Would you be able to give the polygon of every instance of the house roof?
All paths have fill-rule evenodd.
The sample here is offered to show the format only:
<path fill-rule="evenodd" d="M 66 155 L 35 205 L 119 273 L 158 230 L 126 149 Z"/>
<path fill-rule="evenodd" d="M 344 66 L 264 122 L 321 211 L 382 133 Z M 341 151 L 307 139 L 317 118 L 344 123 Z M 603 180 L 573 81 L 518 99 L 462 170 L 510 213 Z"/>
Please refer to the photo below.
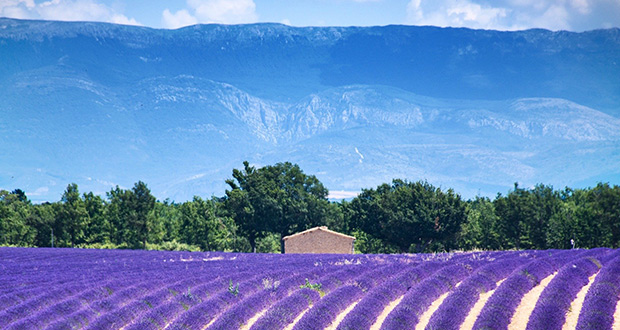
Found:
<path fill-rule="evenodd" d="M 285 240 L 296 237 L 300 236 L 316 231 L 321 231 L 329 233 L 338 236 L 354 240 L 356 239 L 355 237 L 344 234 L 330 230 L 325 226 L 319 226 L 321 227 L 316 227 L 297 233 L 287 236 L 286 236 L 281 239 Z"/>

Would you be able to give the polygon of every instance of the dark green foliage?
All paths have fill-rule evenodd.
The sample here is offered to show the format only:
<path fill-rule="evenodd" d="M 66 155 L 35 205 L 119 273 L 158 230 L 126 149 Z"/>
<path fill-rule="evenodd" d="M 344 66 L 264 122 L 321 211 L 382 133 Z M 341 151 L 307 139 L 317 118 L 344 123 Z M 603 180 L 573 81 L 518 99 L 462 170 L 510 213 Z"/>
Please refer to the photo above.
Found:
<path fill-rule="evenodd" d="M 505 198 L 500 195 L 494 200 L 495 211 L 498 217 L 499 224 L 498 229 L 501 238 L 499 248 L 504 249 L 516 248 L 517 249 L 547 249 L 547 228 L 552 217 L 559 210 L 561 203 L 558 192 L 554 191 L 552 187 L 541 185 L 536 185 L 534 189 L 524 189 L 520 188 L 515 183 L 515 189 L 509 193 Z"/>
<path fill-rule="evenodd" d="M 356 237 L 355 251 L 363 253 L 427 252 L 478 249 L 491 250 L 514 249 L 565 249 L 574 248 L 620 247 L 620 187 L 601 182 L 595 188 L 554 190 L 551 186 L 537 185 L 529 190 L 516 186 L 505 196 L 499 194 L 492 200 L 481 196 L 466 202 L 450 189 L 443 191 L 424 181 L 413 182 L 395 180 L 372 189 L 364 189 L 360 195 L 350 201 L 331 203 L 327 201 L 327 190 L 315 176 L 304 174 L 297 164 L 281 163 L 256 169 L 244 161 L 244 170 L 233 169 L 233 179 L 227 180 L 229 187 L 225 197 L 206 199 L 196 196 L 193 200 L 182 203 L 156 201 L 145 183 L 138 181 L 131 190 L 116 187 L 107 193 L 107 200 L 91 192 L 80 195 L 77 184 L 69 184 L 58 202 L 33 205 L 22 190 L 0 190 L 0 245 L 50 247 L 129 248 L 195 251 L 199 250 L 277 253 L 281 248 L 281 237 L 319 225 Z"/>
<path fill-rule="evenodd" d="M 310 283 L 310 282 L 307 277 L 305 280 L 305 283 L 299 286 L 301 288 L 299 289 L 307 288 L 318 292 L 321 297 L 322 297 L 325 295 L 325 291 L 322 290 L 322 285 L 319 283 Z"/>
<path fill-rule="evenodd" d="M 61 199 L 56 216 L 56 228 L 55 232 L 59 243 L 65 243 L 62 245 L 72 247 L 85 242 L 85 230 L 88 226 L 90 221 L 86 206 L 79 193 L 77 184 L 73 183 L 68 185 Z"/>
<path fill-rule="evenodd" d="M 226 193 L 224 204 L 227 211 L 234 220 L 242 235 L 248 238 L 252 251 L 256 252 L 256 241 L 269 233 L 278 233 L 281 237 L 319 225 L 325 224 L 326 220 L 333 212 L 326 198 L 328 191 L 314 175 L 308 176 L 296 165 L 286 162 L 257 169 L 244 162 L 244 170 L 233 169 L 233 178 L 226 181 L 230 188 Z"/>
<path fill-rule="evenodd" d="M 29 226 L 27 220 L 30 215 L 32 205 L 24 196 L 22 191 L 18 189 L 10 193 L 5 190 L 0 190 L 0 243 L 6 245 L 12 245 L 29 246 L 34 245 L 36 234 L 31 226 Z"/>
<path fill-rule="evenodd" d="M 193 201 L 184 203 L 179 205 L 179 231 L 178 236 L 180 241 L 187 244 L 200 246 L 202 250 L 210 251 L 219 250 L 225 250 L 231 247 L 233 242 L 234 224 L 230 218 L 226 217 L 218 217 L 216 214 L 217 201 L 213 200 L 204 200 L 199 197 L 195 196 Z"/>
<path fill-rule="evenodd" d="M 238 282 L 236 286 L 234 285 L 232 280 L 229 280 L 228 292 L 236 297 L 238 295 L 239 291 L 239 285 Z"/>
<path fill-rule="evenodd" d="M 460 248 L 468 250 L 469 249 L 477 248 L 487 250 L 495 250 L 500 249 L 501 242 L 499 228 L 499 219 L 495 211 L 494 204 L 488 198 L 476 197 L 474 200 L 469 202 L 467 206 L 466 219 L 462 226 L 460 236 Z"/>
<path fill-rule="evenodd" d="M 428 183 L 420 181 L 415 183 L 399 180 L 394 180 L 391 185 L 385 184 L 381 185 L 375 189 L 366 189 L 350 203 L 351 226 L 362 230 L 390 245 L 395 246 L 399 252 L 419 252 L 448 250 L 456 248 L 456 238 L 462 224 L 465 220 L 465 202 L 451 190 L 444 192 Z"/>
<path fill-rule="evenodd" d="M 154 218 L 149 216 L 155 206 L 155 197 L 153 197 L 145 183 L 138 181 L 131 190 L 122 190 L 118 186 L 107 194 L 110 201 L 108 208 L 109 229 L 111 241 L 116 244 L 126 243 L 129 247 L 136 248 L 146 248 L 147 239 L 151 230 L 157 226 L 153 222 Z"/>

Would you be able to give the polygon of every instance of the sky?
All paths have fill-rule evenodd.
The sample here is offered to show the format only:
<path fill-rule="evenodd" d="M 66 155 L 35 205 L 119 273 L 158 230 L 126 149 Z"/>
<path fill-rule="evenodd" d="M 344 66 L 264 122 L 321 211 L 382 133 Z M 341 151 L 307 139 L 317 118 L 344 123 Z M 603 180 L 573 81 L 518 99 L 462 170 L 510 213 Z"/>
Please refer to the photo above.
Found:
<path fill-rule="evenodd" d="M 413 25 L 431 25 L 445 27 L 465 27 L 477 29 L 514 30 L 541 28 L 552 30 L 584 31 L 603 28 L 620 27 L 620 0 L 0 0 L 0 17 L 72 21 L 97 21 L 171 29 L 202 23 L 240 24 L 245 23 L 270 22 L 281 23 L 293 26 L 370 26 L 396 24 Z"/>

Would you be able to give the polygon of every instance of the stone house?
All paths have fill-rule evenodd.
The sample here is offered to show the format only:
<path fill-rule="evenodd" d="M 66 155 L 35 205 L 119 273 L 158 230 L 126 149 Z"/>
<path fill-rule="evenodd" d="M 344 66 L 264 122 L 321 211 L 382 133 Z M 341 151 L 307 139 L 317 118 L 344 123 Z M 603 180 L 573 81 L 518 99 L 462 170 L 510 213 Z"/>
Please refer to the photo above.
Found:
<path fill-rule="evenodd" d="M 354 253 L 354 245 L 355 237 L 329 230 L 326 226 L 322 226 L 309 229 L 289 236 L 283 237 L 284 247 L 284 253 L 325 253 L 346 254 L 350 254 Z"/>

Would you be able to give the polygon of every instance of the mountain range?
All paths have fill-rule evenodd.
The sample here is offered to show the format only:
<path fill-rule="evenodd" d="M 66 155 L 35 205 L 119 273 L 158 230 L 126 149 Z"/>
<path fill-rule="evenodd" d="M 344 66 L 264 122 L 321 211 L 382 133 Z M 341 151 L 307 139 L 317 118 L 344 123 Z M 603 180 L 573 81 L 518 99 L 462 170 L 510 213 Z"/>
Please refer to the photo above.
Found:
<path fill-rule="evenodd" d="M 349 197 L 362 190 L 396 178 L 427 181 L 445 189 L 452 188 L 467 198 L 505 193 L 517 182 L 525 188 L 541 182 L 559 188 L 593 186 L 599 181 L 620 184 L 620 28 L 577 33 L 533 30 L 511 32 L 411 26 L 358 27 L 293 27 L 277 24 L 225 25 L 198 25 L 175 30 L 164 30 L 100 23 L 15 20 L 0 17 L 0 189 L 23 189 L 34 202 L 58 201 L 67 184 L 76 182 L 82 192 L 91 191 L 103 195 L 116 185 L 129 188 L 140 179 L 148 184 L 156 198 L 183 201 L 195 196 L 223 196 L 226 180 L 245 159 L 258 166 L 287 161 L 297 163 L 306 173 L 315 175 L 330 189 L 332 198 Z"/>

